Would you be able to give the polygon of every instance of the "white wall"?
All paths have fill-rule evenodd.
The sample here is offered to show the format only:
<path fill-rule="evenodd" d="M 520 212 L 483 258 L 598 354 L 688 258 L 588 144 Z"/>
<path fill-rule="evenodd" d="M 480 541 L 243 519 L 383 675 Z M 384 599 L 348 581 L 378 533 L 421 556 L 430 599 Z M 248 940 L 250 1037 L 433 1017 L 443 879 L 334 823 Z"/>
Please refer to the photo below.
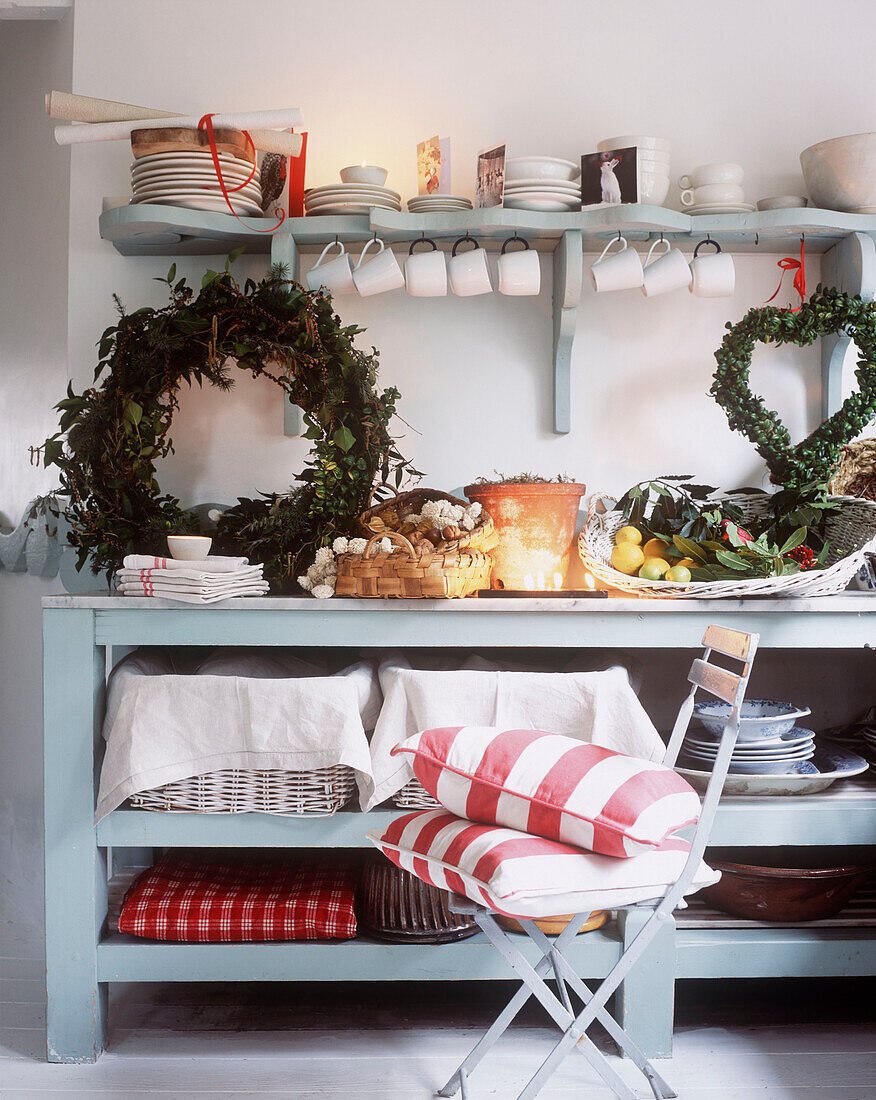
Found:
<path fill-rule="evenodd" d="M 29 466 L 27 446 L 40 443 L 57 425 L 51 406 L 62 396 L 67 374 L 67 242 L 69 173 L 66 156 L 59 155 L 43 112 L 43 91 L 69 85 L 72 65 L 72 19 L 61 23 L 0 23 L 0 129 L 4 150 L 0 157 L 0 208 L 2 219 L 2 246 L 0 250 L 0 521 L 5 529 L 18 522 L 27 502 L 57 484 L 53 473 Z M 40 595 L 59 589 L 58 584 L 0 570 L 0 940 L 0 955 L 35 937 L 42 926 L 42 764 Z"/>
<path fill-rule="evenodd" d="M 190 112 L 301 105 L 310 131 L 308 184 L 330 183 L 340 167 L 363 159 L 389 167 L 389 183 L 407 197 L 416 191 L 415 144 L 436 132 L 453 138 L 454 190 L 471 195 L 477 148 L 505 138 L 511 153 L 541 152 L 573 158 L 606 136 L 635 130 L 671 139 L 675 175 L 709 160 L 732 159 L 745 165 L 747 197 L 800 190 L 798 151 L 817 140 L 873 127 L 872 65 L 876 36 L 870 0 L 844 0 L 828 15 L 821 0 L 742 0 L 697 5 L 626 0 L 607 5 L 579 0 L 460 0 L 303 3 L 298 0 L 136 0 L 76 0 L 72 88 L 78 92 Z M 734 299 L 702 302 L 683 293 L 651 302 L 634 293 L 599 297 L 585 289 L 573 364 L 573 432 L 559 438 L 550 431 L 550 264 L 539 299 L 413 300 L 402 294 L 340 304 L 342 318 L 368 327 L 364 340 L 381 349 L 382 379 L 402 390 L 403 449 L 434 484 L 451 488 L 492 470 L 568 472 L 594 489 L 621 490 L 634 480 L 664 472 L 690 472 L 724 486 L 761 481 L 762 467 L 748 442 L 730 433 L 723 415 L 707 393 L 724 323 L 767 299 L 777 284 L 776 256 L 740 257 Z M 13 281 L 29 271 L 10 308 L 18 366 L 0 376 L 5 422 L 14 421 L 13 439 L 1 453 L 5 480 L 0 505 L 10 518 L 46 482 L 23 467 L 22 445 L 43 438 L 54 419 L 46 411 L 64 391 L 55 349 L 35 350 L 63 306 L 56 286 L 45 310 L 45 281 L 66 271 L 62 226 L 35 230 L 47 185 L 57 197 L 70 163 L 69 370 L 77 387 L 91 383 L 97 337 L 113 316 L 113 291 L 130 307 L 163 301 L 152 275 L 163 275 L 171 259 L 124 259 L 97 236 L 101 196 L 125 191 L 130 154 L 121 143 L 49 150 L 37 92 L 67 83 L 34 57 L 18 70 L 0 69 L 19 118 L 21 148 L 40 150 L 40 179 L 18 191 L 3 249 Z M 235 397 L 199 392 L 185 398 L 172 432 L 177 450 L 160 471 L 162 486 L 190 503 L 285 487 L 301 467 L 306 445 L 283 437 L 279 395 L 273 386 L 240 379 Z M 801 437 L 818 420 L 818 349 L 761 349 L 755 357 L 753 384 L 785 416 L 792 436 Z M 1 687 L 24 698 L 14 775 L 35 773 L 39 728 L 37 679 L 9 661 Z M 35 643 L 37 581 L 0 574 L 0 586 L 16 586 L 16 613 L 28 620 L 11 631 L 5 604 L 4 649 L 16 646 L 19 629 Z M 35 897 L 38 862 L 15 868 Z M 197 279 L 206 263 L 192 259 L 179 266 Z M 240 264 L 243 273 L 265 270 L 257 257 Z M 856 705 L 850 695 L 838 704 L 844 714 Z M 818 263 L 808 268 L 809 284 L 817 283 Z M 4 203 L 16 180 L 4 178 Z"/>

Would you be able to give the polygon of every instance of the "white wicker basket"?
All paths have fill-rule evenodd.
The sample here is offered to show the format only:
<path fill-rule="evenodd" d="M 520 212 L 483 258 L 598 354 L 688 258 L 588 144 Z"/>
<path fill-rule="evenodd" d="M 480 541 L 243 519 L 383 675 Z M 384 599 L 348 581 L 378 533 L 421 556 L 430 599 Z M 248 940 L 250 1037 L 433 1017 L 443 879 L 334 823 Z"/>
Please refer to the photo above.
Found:
<path fill-rule="evenodd" d="M 805 571 L 779 578 L 731 580 L 683 583 L 647 580 L 616 571 L 610 563 L 615 533 L 626 523 L 621 512 L 611 510 L 616 502 L 613 497 L 596 494 L 589 499 L 588 517 L 579 537 L 578 549 L 583 565 L 597 580 L 617 589 L 649 597 L 672 598 L 741 598 L 758 595 L 805 597 L 835 594 L 844 590 L 864 561 L 866 552 L 876 552 L 876 502 L 852 497 L 830 497 L 843 503 L 842 509 L 830 515 L 826 524 L 826 532 L 830 545 L 826 568 Z M 728 494 L 725 498 L 736 504 L 747 518 L 765 515 L 769 512 L 768 497 L 760 494 Z"/>
<path fill-rule="evenodd" d="M 173 782 L 132 795 L 129 801 L 133 806 L 149 810 L 171 812 L 227 813 L 257 812 L 286 816 L 317 817 L 332 815 L 351 799 L 356 789 L 355 774 L 349 766 L 339 764 L 330 767 L 305 771 L 231 769 L 215 771 Z"/>
<path fill-rule="evenodd" d="M 408 810 L 432 809 L 441 807 L 441 803 L 427 792 L 418 779 L 414 778 L 407 783 L 390 799 L 397 808 Z"/>

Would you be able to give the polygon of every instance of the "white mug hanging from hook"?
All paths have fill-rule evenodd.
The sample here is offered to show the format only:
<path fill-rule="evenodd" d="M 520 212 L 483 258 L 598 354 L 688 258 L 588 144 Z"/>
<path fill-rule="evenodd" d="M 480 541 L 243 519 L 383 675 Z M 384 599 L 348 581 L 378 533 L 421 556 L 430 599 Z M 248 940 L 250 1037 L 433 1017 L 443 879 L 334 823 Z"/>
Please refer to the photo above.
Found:
<path fill-rule="evenodd" d="M 646 297 L 652 297 L 689 286 L 692 278 L 690 267 L 681 252 L 661 235 L 659 239 L 652 244 L 643 265 L 644 279 L 642 291 Z M 654 253 L 660 246 L 664 249 L 662 255 Z"/>
<path fill-rule="evenodd" d="M 722 251 L 721 246 L 708 237 L 696 246 L 690 268 L 692 279 L 689 289 L 692 294 L 701 297 L 725 297 L 733 294 L 735 287 L 735 268 L 732 256 Z M 706 246 L 711 246 L 716 250 L 713 254 L 699 255 L 701 249 Z"/>
<path fill-rule="evenodd" d="M 500 293 L 511 296 L 538 295 L 541 287 L 541 269 L 538 253 L 530 248 L 529 243 L 515 232 L 514 236 L 506 240 L 503 244 L 498 262 L 498 277 Z M 514 244 L 523 245 L 523 250 L 511 252 L 507 251 Z"/>
<path fill-rule="evenodd" d="M 402 287 L 405 283 L 404 275 L 392 251 L 376 235 L 363 246 L 360 257 L 353 269 L 353 279 L 360 296 L 370 296 Z M 366 257 L 370 247 L 377 245 L 378 253 L 366 262 Z"/>
<path fill-rule="evenodd" d="M 410 246 L 404 269 L 406 290 L 409 295 L 421 297 L 443 296 L 447 294 L 447 268 L 445 256 L 434 241 L 424 236 L 414 241 Z M 415 248 L 423 244 L 431 245 L 431 251 L 415 253 Z"/>
<path fill-rule="evenodd" d="M 598 293 L 639 287 L 643 285 L 644 278 L 641 260 L 635 250 L 629 247 L 625 238 L 618 231 L 618 236 L 608 242 L 597 261 L 592 265 L 590 271 L 594 288 Z M 620 250 L 611 255 L 609 253 L 615 244 L 620 244 Z"/>
<path fill-rule="evenodd" d="M 314 291 L 323 288 L 333 295 L 356 293 L 356 288 L 353 278 L 351 262 L 343 244 L 336 235 L 334 241 L 327 243 L 316 263 L 305 276 L 309 289 Z M 337 247 L 340 253 L 326 262 L 325 258 L 329 251 Z"/>
<path fill-rule="evenodd" d="M 491 292 L 493 289 L 485 250 L 467 233 L 464 237 L 460 238 L 454 243 L 448 267 L 450 286 L 455 296 L 473 296 Z M 475 246 L 471 251 L 458 252 L 460 245 L 470 243 Z"/>

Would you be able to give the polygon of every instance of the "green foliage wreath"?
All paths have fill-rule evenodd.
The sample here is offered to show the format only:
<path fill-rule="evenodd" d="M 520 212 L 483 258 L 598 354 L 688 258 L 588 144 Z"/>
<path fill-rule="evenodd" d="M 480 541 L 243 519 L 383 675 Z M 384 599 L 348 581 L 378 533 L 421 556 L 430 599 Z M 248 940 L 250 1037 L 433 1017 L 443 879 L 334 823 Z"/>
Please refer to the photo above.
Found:
<path fill-rule="evenodd" d="M 855 437 L 876 415 L 876 304 L 819 286 L 814 295 L 795 312 L 773 307 L 753 308 L 736 324 L 727 323 L 728 331 L 715 355 L 718 364 L 710 392 L 726 413 L 730 427 L 744 433 L 767 463 L 773 482 L 789 489 L 801 489 L 811 483 L 826 483 L 841 447 Z M 756 342 L 807 346 L 823 335 L 846 333 L 855 341 L 859 354 L 856 376 L 860 389 L 848 397 L 839 410 L 822 423 L 812 434 L 792 448 L 789 433 L 777 414 L 766 408 L 763 399 L 753 394 L 748 386 L 751 358 Z"/>
<path fill-rule="evenodd" d="M 171 268 L 166 279 L 171 301 L 163 310 L 143 307 L 128 314 L 116 298 L 120 319 L 101 336 L 95 386 L 78 395 L 68 386 L 67 398 L 59 403 L 60 431 L 45 441 L 44 464 L 58 466 L 80 569 L 89 558 L 94 573 L 115 571 L 127 553 L 165 553 L 167 533 L 199 530 L 197 514 L 181 510 L 178 500 L 161 492 L 155 477 L 155 460 L 173 451 L 170 430 L 181 386 L 208 383 L 226 391 L 233 385 L 229 364 L 274 381 L 301 407 L 313 447 L 297 487 L 284 494 L 270 493 L 253 500 L 243 499 L 223 516 L 214 540 L 219 549 L 245 553 L 266 565 L 266 576 L 281 588 L 295 588 L 295 576 L 309 564 L 317 547 L 354 531 L 356 519 L 371 499 L 377 478 L 400 485 L 406 473 L 417 474 L 397 449 L 389 430 L 399 392 L 393 388 L 377 390 L 377 351 L 366 353 L 354 347 L 355 326 L 342 327 L 326 294 L 309 292 L 287 279 L 278 265 L 259 283 L 248 278 L 241 289 L 230 273 L 233 252 L 223 272 L 207 271 L 198 294 Z"/>

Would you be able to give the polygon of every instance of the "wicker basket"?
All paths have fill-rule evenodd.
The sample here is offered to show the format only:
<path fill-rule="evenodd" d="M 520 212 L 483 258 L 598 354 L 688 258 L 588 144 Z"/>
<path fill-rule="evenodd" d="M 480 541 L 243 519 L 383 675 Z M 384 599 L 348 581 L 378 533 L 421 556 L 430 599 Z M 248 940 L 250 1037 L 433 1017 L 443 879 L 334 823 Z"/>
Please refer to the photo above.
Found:
<path fill-rule="evenodd" d="M 403 493 L 375 505 L 362 513 L 358 522 L 363 536 L 383 535 L 387 533 L 383 525 L 373 523 L 381 512 L 390 507 L 407 507 L 418 513 L 426 501 L 445 500 L 456 505 L 467 506 L 469 502 L 438 490 L 426 488 L 419 488 Z M 463 532 L 459 538 L 440 542 L 440 552 L 455 550 L 476 550 L 486 553 L 497 545 L 498 540 L 492 519 L 486 512 L 482 512 L 477 525 L 471 532 Z"/>
<path fill-rule="evenodd" d="M 492 564 L 490 557 L 480 550 L 444 550 L 418 557 L 412 545 L 404 536 L 388 531 L 384 535 L 371 537 L 362 555 L 344 554 L 339 557 L 335 594 L 339 597 L 422 598 L 456 598 L 466 596 L 479 589 L 488 588 Z M 373 552 L 383 536 L 402 547 L 402 552 Z"/>
<path fill-rule="evenodd" d="M 414 778 L 409 781 L 392 797 L 391 801 L 396 807 L 406 810 L 434 809 L 441 807 L 441 803 L 435 798 L 429 794 L 418 779 Z"/>
<path fill-rule="evenodd" d="M 718 598 L 741 598 L 758 595 L 805 597 L 835 594 L 844 590 L 864 561 L 866 553 L 876 551 L 876 502 L 852 497 L 830 497 L 843 503 L 842 509 L 830 515 L 826 522 L 826 534 L 830 544 L 827 568 L 806 571 L 779 578 L 751 579 L 685 583 L 647 580 L 619 572 L 610 565 L 615 533 L 626 523 L 621 512 L 611 510 L 616 502 L 614 498 L 597 494 L 590 498 L 587 519 L 579 538 L 578 549 L 583 565 L 597 580 L 616 589 L 648 597 L 713 599 Z M 726 499 L 737 505 L 747 519 L 764 516 L 769 513 L 769 497 L 762 494 L 729 494 Z"/>
<path fill-rule="evenodd" d="M 427 943 L 447 943 L 470 937 L 480 929 L 472 916 L 454 913 L 449 908 L 450 893 L 426 883 L 408 872 L 397 867 L 384 858 L 369 861 L 362 874 L 358 912 L 361 926 L 375 938 L 392 942 Z"/>
<path fill-rule="evenodd" d="M 330 767 L 305 771 L 228 769 L 198 775 L 131 795 L 130 802 L 135 807 L 151 810 L 170 812 L 228 813 L 257 812 L 288 816 L 315 817 L 330 816 L 350 801 L 356 789 L 355 774 L 349 766 L 339 764 Z"/>

